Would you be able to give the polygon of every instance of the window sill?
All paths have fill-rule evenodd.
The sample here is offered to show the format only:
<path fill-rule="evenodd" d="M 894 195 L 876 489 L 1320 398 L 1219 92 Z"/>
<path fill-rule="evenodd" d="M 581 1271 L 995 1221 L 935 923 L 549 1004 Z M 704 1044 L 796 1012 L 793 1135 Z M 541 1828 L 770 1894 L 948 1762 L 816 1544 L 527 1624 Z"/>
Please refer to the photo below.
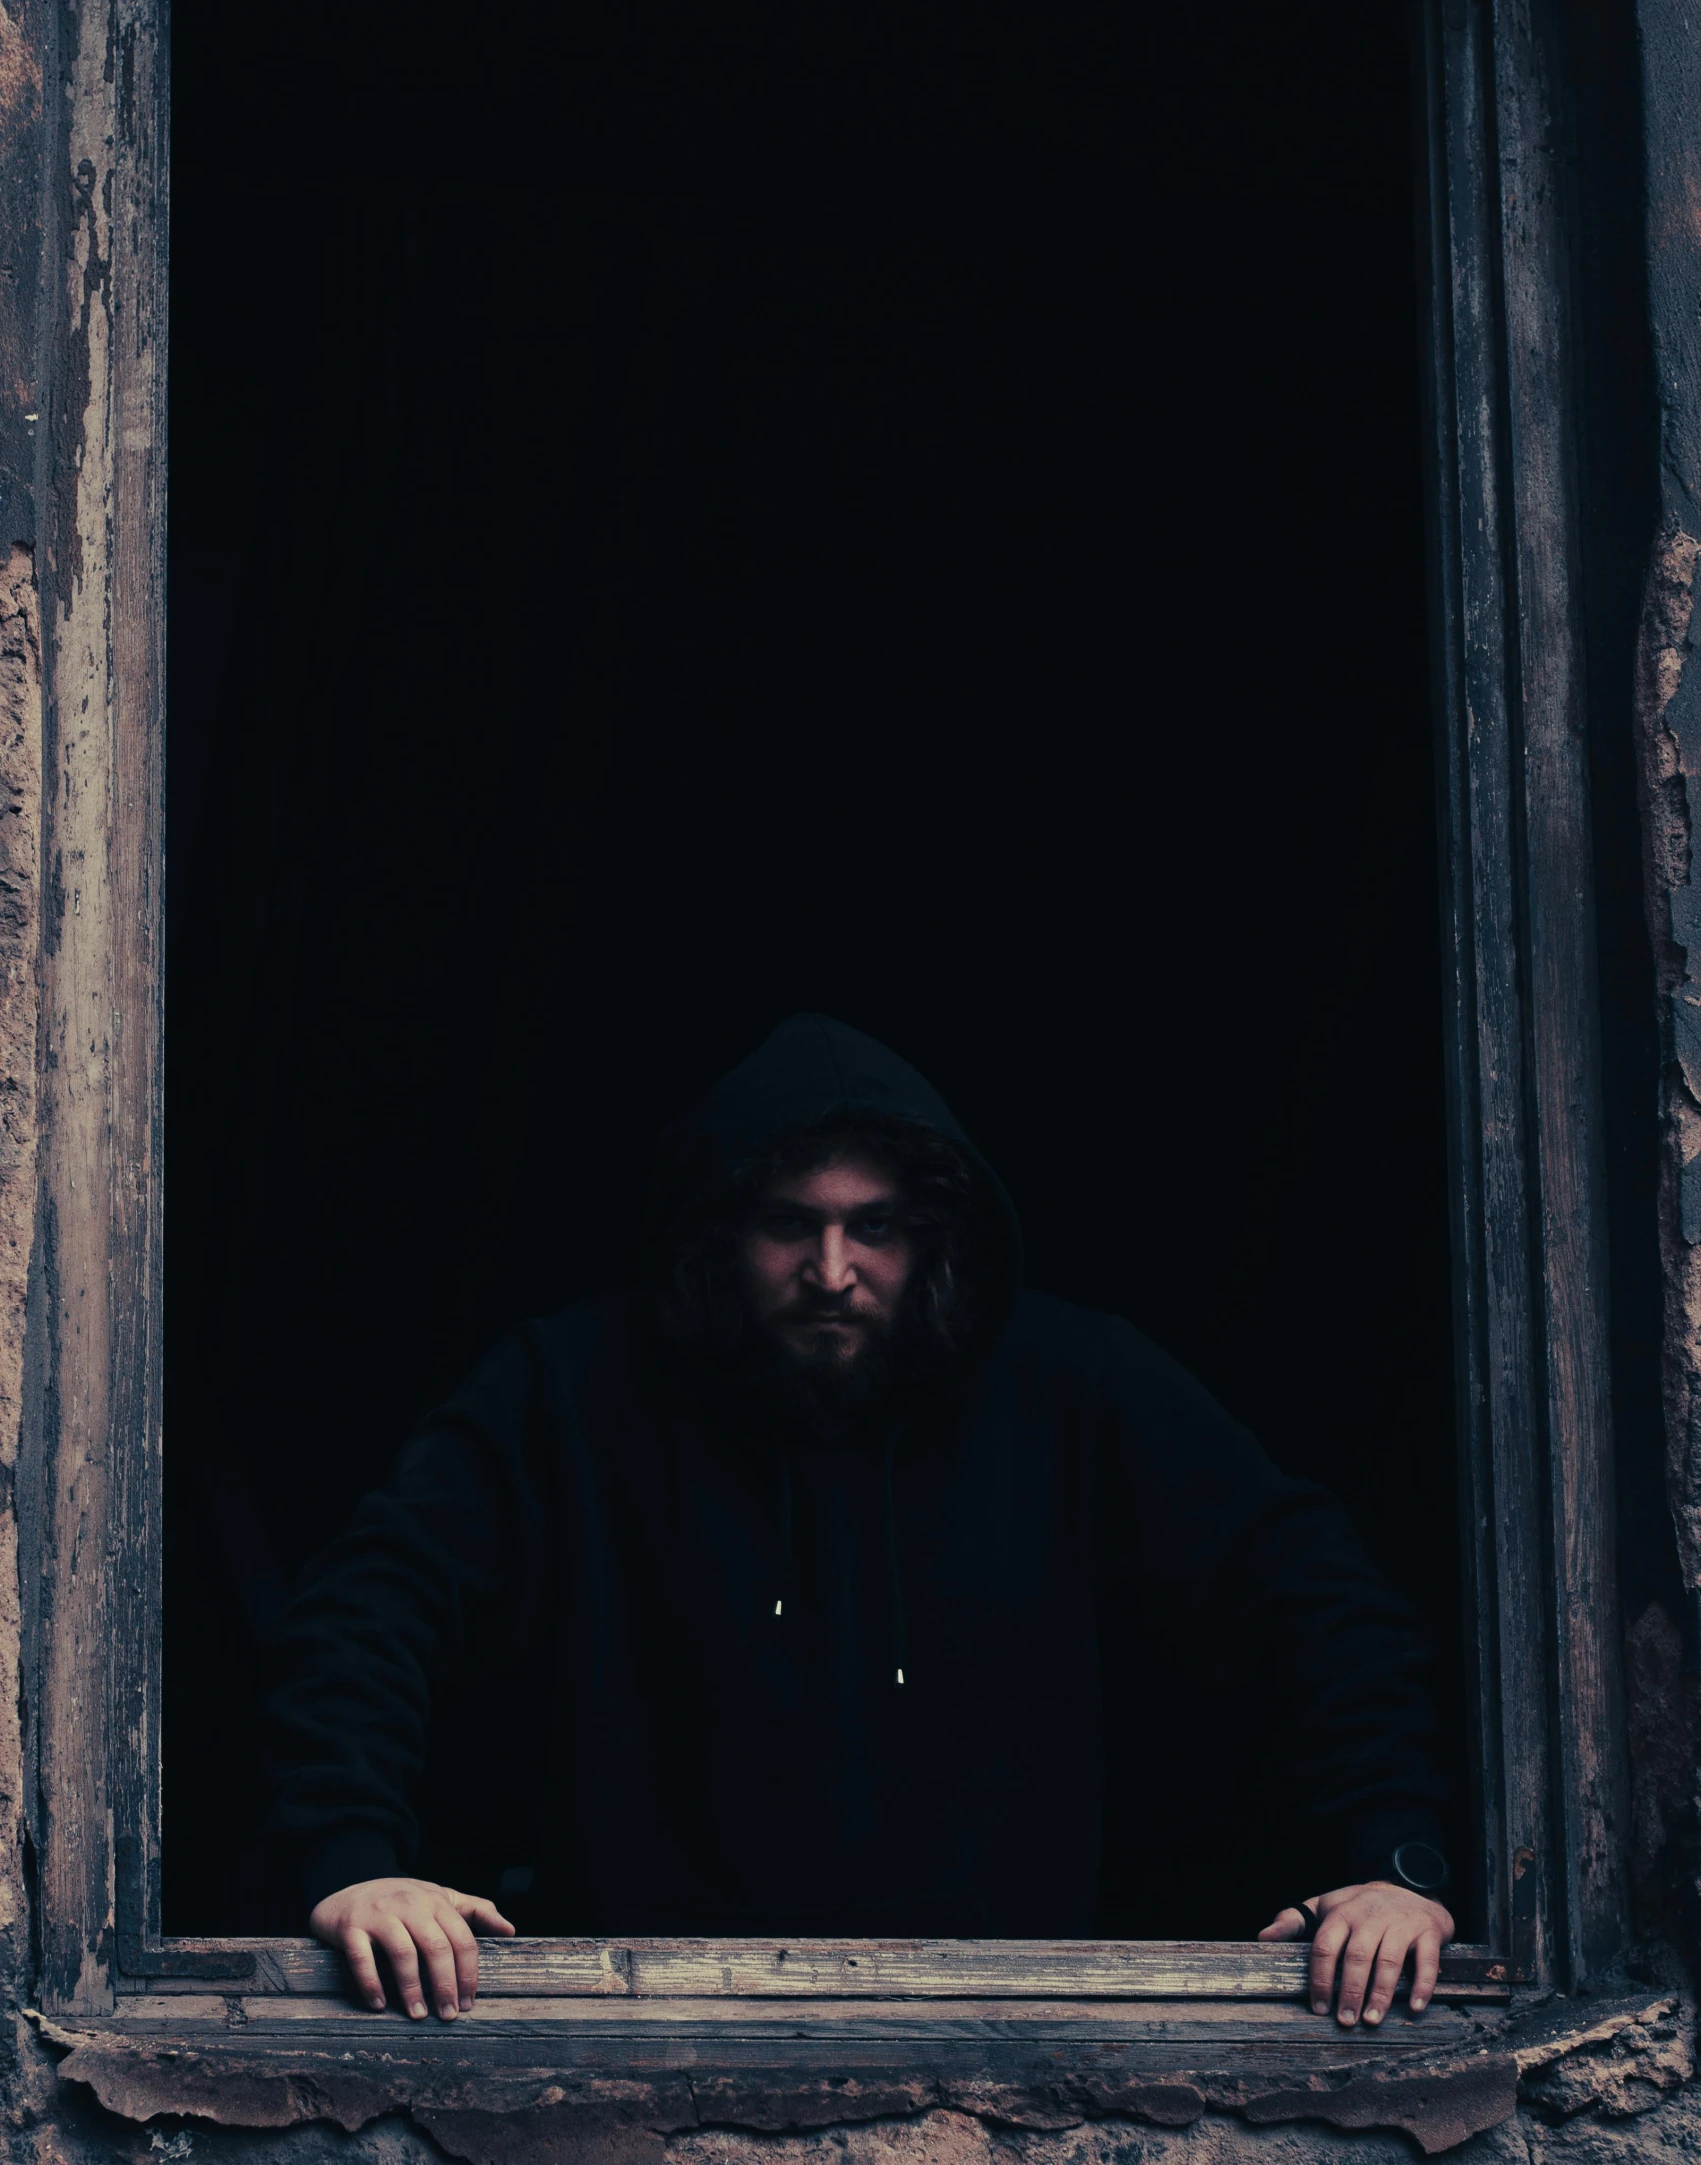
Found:
<path fill-rule="evenodd" d="M 168 2113 L 252 2128 L 325 2119 L 352 2132 L 382 2114 L 403 2110 L 453 2155 L 487 2165 L 607 2126 L 641 2157 L 678 2132 L 707 2125 L 774 2133 L 948 2109 L 1012 2127 L 1055 2128 L 1106 2117 L 1183 2127 L 1216 2110 L 1259 2123 L 1319 2119 L 1346 2128 L 1400 2127 L 1434 2151 L 1511 2116 L 1522 2074 L 1671 2015 L 1673 1996 L 1650 1993 L 1626 2001 L 1434 2007 L 1417 2019 L 1397 2008 L 1384 2029 L 1347 2031 L 1288 2000 L 851 2000 L 486 1998 L 456 2023 L 412 2023 L 313 1995 L 131 1995 L 107 2018 L 36 2019 L 62 2059 L 60 2079 L 87 2085 L 107 2109 L 137 2122 Z"/>

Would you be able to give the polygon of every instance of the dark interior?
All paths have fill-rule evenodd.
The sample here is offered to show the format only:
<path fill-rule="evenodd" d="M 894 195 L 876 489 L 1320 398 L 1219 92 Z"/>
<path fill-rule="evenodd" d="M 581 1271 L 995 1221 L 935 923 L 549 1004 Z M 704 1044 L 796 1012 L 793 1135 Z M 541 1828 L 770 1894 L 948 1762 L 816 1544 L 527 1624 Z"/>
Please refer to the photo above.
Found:
<path fill-rule="evenodd" d="M 253 1721 L 259 1644 L 295 1569 L 505 1323 L 618 1282 L 656 1127 L 791 1010 L 821 1007 L 887 1040 L 938 1083 L 1023 1213 L 1032 1283 L 1129 1316 L 1196 1372 L 1287 1466 L 1329 1482 L 1428 1625 L 1467 1850 L 1432 731 L 1428 711 L 1410 64 L 1401 11 L 1338 0 L 1161 11 L 1034 1 L 761 11 L 566 4 L 476 19 L 392 1 L 276 12 L 175 0 L 171 449 L 164 1903 L 168 1931 L 303 1929 L 263 1826 Z M 1259 1793 L 1250 1763 L 1164 1866 L 1201 1887 Z M 472 1765 L 500 1779 L 500 1718 L 469 1739 Z"/>

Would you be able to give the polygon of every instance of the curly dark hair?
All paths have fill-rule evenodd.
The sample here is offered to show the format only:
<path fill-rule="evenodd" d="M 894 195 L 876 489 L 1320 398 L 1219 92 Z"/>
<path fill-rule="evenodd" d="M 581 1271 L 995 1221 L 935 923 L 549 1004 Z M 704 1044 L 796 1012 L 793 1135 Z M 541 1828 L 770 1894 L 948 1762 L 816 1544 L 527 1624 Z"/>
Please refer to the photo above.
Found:
<path fill-rule="evenodd" d="M 1001 1322 L 989 1177 L 969 1151 L 938 1130 L 893 1115 L 847 1108 L 813 1124 L 787 1131 L 699 1198 L 697 1208 L 676 1220 L 645 1274 L 652 1323 L 661 1341 L 695 1368 L 736 1364 L 747 1348 L 753 1326 L 737 1253 L 739 1235 L 756 1203 L 777 1183 L 853 1151 L 873 1158 L 895 1177 L 905 1198 L 904 1217 L 917 1247 L 917 1265 L 905 1295 L 894 1351 L 900 1372 L 912 1384 L 945 1379 Z"/>

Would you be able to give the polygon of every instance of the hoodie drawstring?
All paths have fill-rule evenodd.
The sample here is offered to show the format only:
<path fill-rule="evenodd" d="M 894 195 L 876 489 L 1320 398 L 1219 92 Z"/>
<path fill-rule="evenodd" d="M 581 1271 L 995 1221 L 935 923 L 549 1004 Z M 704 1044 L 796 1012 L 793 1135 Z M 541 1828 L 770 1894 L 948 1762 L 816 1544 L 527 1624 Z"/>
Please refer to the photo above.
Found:
<path fill-rule="evenodd" d="M 789 1451 L 782 1447 L 779 1455 L 782 1498 L 783 1544 L 783 1573 L 781 1591 L 775 1602 L 773 1612 L 775 1619 L 783 1619 L 784 1600 L 792 1594 L 794 1577 L 793 1494 Z"/>
<path fill-rule="evenodd" d="M 884 1458 L 884 1498 L 895 1665 L 895 1688 L 905 1687 L 906 1642 L 901 1572 L 894 1498 L 894 1464 L 900 1432 L 895 1430 L 887 1440 Z M 781 1590 L 774 1603 L 773 1614 L 776 1620 L 783 1620 L 785 1600 L 792 1594 L 794 1581 L 793 1489 L 789 1451 L 782 1448 L 779 1454 L 783 1534 L 783 1574 Z"/>
<path fill-rule="evenodd" d="M 885 1454 L 885 1510 L 896 1665 L 895 1686 L 901 1688 L 905 1685 L 905 1636 L 901 1573 L 894 1503 L 894 1465 L 899 1433 L 895 1429 L 888 1439 Z"/>

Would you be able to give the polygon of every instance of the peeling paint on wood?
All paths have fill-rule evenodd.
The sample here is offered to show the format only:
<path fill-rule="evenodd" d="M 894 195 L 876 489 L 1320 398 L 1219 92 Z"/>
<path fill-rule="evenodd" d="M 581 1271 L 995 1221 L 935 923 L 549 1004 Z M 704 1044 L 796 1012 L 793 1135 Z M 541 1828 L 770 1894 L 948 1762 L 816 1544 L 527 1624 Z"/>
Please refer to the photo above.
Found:
<path fill-rule="evenodd" d="M 35 1221 L 39 908 L 40 767 L 42 655 L 34 562 L 29 551 L 13 546 L 0 576 L 0 2007 L 27 1959 L 30 1938 L 24 1853 L 24 1766 L 17 1668 L 21 1631 L 16 1485 L 25 1394 L 26 1318 Z M 14 2056 L 0 2045 L 0 2077 L 10 2072 Z"/>
<path fill-rule="evenodd" d="M 157 1483 L 149 1477 L 159 1442 L 159 938 L 163 817 L 163 478 L 164 254 L 163 79 L 156 80 L 160 28 L 151 0 L 114 0 L 75 16 L 65 75 L 67 132 L 54 166 L 68 190 L 52 399 L 55 486 L 45 527 L 49 779 L 46 848 L 53 889 L 43 945 L 42 1261 L 49 1369 L 37 1708 L 41 1807 L 34 1830 L 42 1895 L 42 1993 L 57 2008 L 110 2006 L 113 1833 L 148 1830 L 142 1800 L 155 1749 Z M 137 1545 L 129 1569 L 109 1568 L 119 1525 Z"/>

